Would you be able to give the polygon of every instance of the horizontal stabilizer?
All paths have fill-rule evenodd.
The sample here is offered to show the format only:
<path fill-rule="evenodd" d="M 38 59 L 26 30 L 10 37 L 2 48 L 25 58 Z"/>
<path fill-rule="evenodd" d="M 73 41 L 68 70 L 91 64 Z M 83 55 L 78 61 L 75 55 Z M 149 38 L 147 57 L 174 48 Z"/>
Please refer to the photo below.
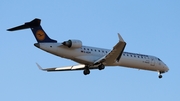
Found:
<path fill-rule="evenodd" d="M 41 23 L 41 19 L 35 18 L 35 19 L 29 22 L 27 22 L 21 25 L 8 29 L 6 30 L 8 31 L 12 31 L 21 30 L 25 29 L 30 28 L 34 35 L 34 36 L 36 39 L 38 43 L 48 43 L 46 42 L 51 43 L 57 43 L 57 41 L 53 39 L 50 38 L 43 29 L 40 24 Z"/>
<path fill-rule="evenodd" d="M 8 29 L 6 30 L 9 31 L 13 31 L 25 29 L 29 28 L 30 27 L 24 24 L 22 25 Z"/>
<path fill-rule="evenodd" d="M 36 27 L 40 25 L 41 20 L 36 18 L 35 19 L 29 22 L 26 22 L 25 24 L 18 26 L 8 29 L 6 30 L 9 31 L 13 31 L 25 29 L 30 28 Z"/>

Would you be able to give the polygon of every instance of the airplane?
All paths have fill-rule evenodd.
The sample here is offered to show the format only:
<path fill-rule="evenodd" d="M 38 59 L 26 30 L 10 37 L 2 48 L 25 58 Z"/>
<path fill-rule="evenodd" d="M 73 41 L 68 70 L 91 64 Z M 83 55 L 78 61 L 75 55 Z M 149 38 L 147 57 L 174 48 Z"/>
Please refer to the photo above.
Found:
<path fill-rule="evenodd" d="M 124 52 L 125 47 L 126 43 L 119 33 L 118 34 L 119 41 L 118 42 L 113 48 L 112 50 L 108 49 L 86 46 L 82 45 L 82 41 L 75 39 L 71 39 L 59 43 L 57 40 L 51 39 L 46 33 L 41 26 L 41 19 L 37 18 L 35 18 L 35 19 L 29 22 L 27 22 L 21 25 L 8 29 L 6 30 L 8 31 L 12 31 L 21 30 L 25 29 L 30 28 L 34 35 L 37 41 L 38 42 L 33 45 L 38 48 L 47 52 L 63 58 L 69 59 L 78 63 L 78 65 L 68 66 L 63 67 L 43 68 L 37 63 L 38 68 L 44 71 L 50 72 L 57 71 L 70 71 L 83 70 L 83 74 L 86 75 L 90 74 L 90 70 L 93 69 L 97 69 L 102 70 L 106 67 L 111 66 L 119 66 L 137 69 L 142 70 L 146 70 L 158 72 L 158 77 L 162 79 L 162 73 L 165 73 L 169 71 L 169 69 L 167 65 L 161 60 L 157 57 L 154 56 L 135 53 L 128 52 Z"/>

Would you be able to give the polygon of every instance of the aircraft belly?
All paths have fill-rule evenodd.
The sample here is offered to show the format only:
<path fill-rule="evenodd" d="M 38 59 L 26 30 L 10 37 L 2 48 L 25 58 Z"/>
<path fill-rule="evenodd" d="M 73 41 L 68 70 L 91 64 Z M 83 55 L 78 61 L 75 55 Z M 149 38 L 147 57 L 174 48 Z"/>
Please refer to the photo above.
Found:
<path fill-rule="evenodd" d="M 113 65 L 117 65 L 126 67 L 130 68 L 141 69 L 146 70 L 157 71 L 158 69 L 156 65 L 152 66 L 150 63 L 150 62 L 145 61 L 142 59 L 138 59 L 132 58 L 122 57 L 119 62 L 114 63 Z"/>
<path fill-rule="evenodd" d="M 94 60 L 95 62 L 99 57 L 88 55 L 90 56 L 83 55 L 85 56 L 81 55 L 83 56 L 78 56 L 72 59 L 72 60 L 82 64 L 86 64 L 93 65 L 94 64 Z"/>
<path fill-rule="evenodd" d="M 58 55 L 59 56 L 63 58 L 71 59 L 72 60 L 79 63 L 84 64 L 93 64 L 95 60 L 96 60 L 100 57 L 97 57 L 91 54 L 82 53 L 80 49 L 73 49 L 61 47 L 58 47 L 57 51 Z"/>

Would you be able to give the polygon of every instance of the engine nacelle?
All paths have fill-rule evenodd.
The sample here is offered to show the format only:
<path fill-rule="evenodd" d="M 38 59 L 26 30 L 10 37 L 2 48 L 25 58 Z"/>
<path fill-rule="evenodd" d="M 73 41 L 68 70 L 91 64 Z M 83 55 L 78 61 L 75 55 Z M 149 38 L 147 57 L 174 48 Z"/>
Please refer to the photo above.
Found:
<path fill-rule="evenodd" d="M 78 40 L 67 40 L 69 41 L 64 41 L 62 44 L 70 48 L 81 48 L 82 46 L 82 41 Z"/>

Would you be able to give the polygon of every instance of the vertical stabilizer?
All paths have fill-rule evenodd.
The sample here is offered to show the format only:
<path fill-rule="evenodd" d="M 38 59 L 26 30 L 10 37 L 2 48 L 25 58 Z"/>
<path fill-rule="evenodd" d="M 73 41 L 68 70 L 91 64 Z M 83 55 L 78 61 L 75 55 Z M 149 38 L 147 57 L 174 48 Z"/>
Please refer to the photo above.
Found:
<path fill-rule="evenodd" d="M 29 22 L 26 22 L 25 24 L 15 27 L 8 29 L 8 31 L 12 31 L 21 30 L 29 28 L 31 29 L 38 43 L 44 43 L 49 42 L 56 43 L 57 41 L 50 38 L 49 37 L 45 32 L 41 26 L 41 24 L 40 26 L 41 20 L 37 18 L 35 18 L 35 19 Z"/>

